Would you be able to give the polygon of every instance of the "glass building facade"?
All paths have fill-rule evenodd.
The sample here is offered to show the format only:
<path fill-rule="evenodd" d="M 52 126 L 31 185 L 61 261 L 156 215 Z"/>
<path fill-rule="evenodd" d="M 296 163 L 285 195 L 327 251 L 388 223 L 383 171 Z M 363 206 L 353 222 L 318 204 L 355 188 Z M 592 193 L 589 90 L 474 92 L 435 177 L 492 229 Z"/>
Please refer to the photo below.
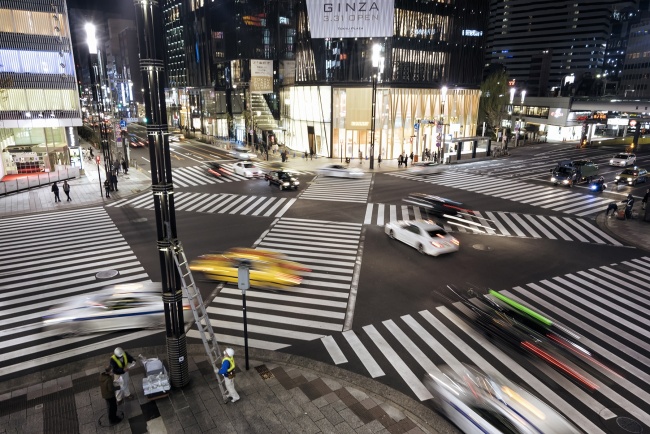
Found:
<path fill-rule="evenodd" d="M 65 0 L 22 0 L 18 1 L 0 0 L 0 150 L 2 157 L 0 168 L 0 178 L 6 175 L 56 170 L 57 166 L 80 165 L 75 126 L 81 126 L 81 115 Z"/>

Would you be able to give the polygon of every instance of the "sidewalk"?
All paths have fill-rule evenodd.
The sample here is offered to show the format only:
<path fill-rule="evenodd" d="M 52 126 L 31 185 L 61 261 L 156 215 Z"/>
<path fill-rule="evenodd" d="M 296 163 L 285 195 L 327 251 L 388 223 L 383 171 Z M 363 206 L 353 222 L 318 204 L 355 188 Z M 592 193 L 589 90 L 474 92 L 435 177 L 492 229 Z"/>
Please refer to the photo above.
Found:
<path fill-rule="evenodd" d="M 330 433 L 334 434 L 355 433 L 412 434 L 457 432 L 450 424 L 425 404 L 420 403 L 374 380 L 312 360 L 279 352 L 250 349 L 250 370 L 246 371 L 242 348 L 236 348 L 236 387 L 242 399 L 236 403 L 224 403 L 214 374 L 201 345 L 188 345 L 190 383 L 182 389 L 173 389 L 168 397 L 152 401 L 143 396 L 142 382 L 144 370 L 140 363 L 130 371 L 130 389 L 137 399 L 127 400 L 117 408 L 124 420 L 113 427 L 104 427 L 99 424 L 106 421 L 106 402 L 100 395 L 99 372 L 108 362 L 110 354 L 84 359 L 0 385 L 0 433 L 99 433 L 108 432 L 131 433 L 268 433 Z M 165 347 L 124 348 L 135 357 L 139 354 L 165 359 Z"/>
<path fill-rule="evenodd" d="M 650 252 L 650 222 L 644 221 L 644 215 L 645 211 L 641 209 L 641 201 L 636 199 L 632 214 L 638 216 L 630 220 L 620 220 L 615 217 L 606 217 L 604 209 L 596 218 L 596 222 L 599 227 L 618 239 L 626 245 L 634 246 L 645 251 Z"/>

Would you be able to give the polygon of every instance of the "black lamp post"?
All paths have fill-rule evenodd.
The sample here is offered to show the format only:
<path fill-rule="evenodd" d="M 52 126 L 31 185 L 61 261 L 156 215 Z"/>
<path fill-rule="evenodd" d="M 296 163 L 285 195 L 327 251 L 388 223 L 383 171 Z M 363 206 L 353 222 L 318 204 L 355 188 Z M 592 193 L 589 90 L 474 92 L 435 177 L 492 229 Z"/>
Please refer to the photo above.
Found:
<path fill-rule="evenodd" d="M 376 104 L 377 84 L 381 79 L 381 74 L 383 73 L 384 63 L 384 57 L 380 55 L 383 48 L 380 44 L 374 44 L 372 48 L 372 65 L 374 70 L 372 77 L 372 100 L 371 123 L 370 159 L 369 168 L 374 170 L 374 159 L 375 137 L 376 113 Z"/>

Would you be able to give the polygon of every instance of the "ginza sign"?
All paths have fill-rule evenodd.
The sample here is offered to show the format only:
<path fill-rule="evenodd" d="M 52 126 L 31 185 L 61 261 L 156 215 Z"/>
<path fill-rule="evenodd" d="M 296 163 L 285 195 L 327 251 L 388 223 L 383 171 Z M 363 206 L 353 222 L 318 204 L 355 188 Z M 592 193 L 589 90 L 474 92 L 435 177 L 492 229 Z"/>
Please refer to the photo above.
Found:
<path fill-rule="evenodd" d="M 311 34 L 312 38 L 338 38 L 361 37 L 388 37 L 393 35 L 394 0 L 372 0 L 366 1 L 356 0 L 306 0 Z"/>

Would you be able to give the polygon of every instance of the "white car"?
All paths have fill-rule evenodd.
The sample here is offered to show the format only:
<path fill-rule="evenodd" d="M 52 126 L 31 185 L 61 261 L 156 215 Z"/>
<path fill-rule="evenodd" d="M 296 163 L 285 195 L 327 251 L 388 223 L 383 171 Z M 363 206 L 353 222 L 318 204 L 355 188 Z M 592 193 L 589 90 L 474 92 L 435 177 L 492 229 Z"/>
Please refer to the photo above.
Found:
<path fill-rule="evenodd" d="M 351 168 L 347 166 L 339 164 L 332 164 L 319 168 L 317 172 L 319 176 L 332 177 L 355 178 L 359 178 L 364 176 L 365 174 L 362 169 L 356 168 Z"/>
<path fill-rule="evenodd" d="M 117 284 L 106 288 L 96 293 L 85 296 L 77 296 L 60 305 L 51 308 L 43 319 L 42 323 L 44 331 L 53 331 L 62 336 L 69 336 L 85 334 L 146 328 L 163 328 L 165 323 L 161 284 L 152 282 L 143 282 L 139 283 Z M 193 314 L 187 298 L 183 298 L 183 314 L 185 322 L 190 322 L 193 318 Z"/>
<path fill-rule="evenodd" d="M 635 154 L 627 153 L 617 153 L 609 162 L 611 166 L 627 167 L 629 165 L 634 165 L 636 162 L 636 158 Z"/>
<path fill-rule="evenodd" d="M 249 160 L 253 159 L 257 157 L 257 155 L 248 149 L 244 148 L 235 148 L 231 150 L 227 153 L 232 157 L 241 160 Z"/>
<path fill-rule="evenodd" d="M 447 253 L 455 252 L 459 250 L 459 241 L 450 235 L 442 228 L 429 220 L 413 220 L 409 221 L 392 221 L 385 224 L 385 233 L 393 239 L 396 239 L 416 249 L 421 253 L 436 256 Z"/>
<path fill-rule="evenodd" d="M 426 175 L 431 174 L 437 172 L 440 166 L 438 163 L 430 162 L 418 162 L 420 163 L 415 163 L 410 166 L 407 170 L 407 172 L 417 175 Z"/>
<path fill-rule="evenodd" d="M 171 142 L 177 142 L 185 139 L 184 135 L 180 133 L 170 133 L 168 137 L 168 141 Z"/>
<path fill-rule="evenodd" d="M 459 372 L 452 370 L 449 366 L 443 365 L 438 372 L 427 374 L 422 381 L 432 394 L 438 409 L 464 433 L 485 433 L 490 434 L 513 433 L 531 434 L 548 433 L 576 434 L 581 432 L 571 423 L 549 406 L 526 390 L 497 374 L 488 375 L 477 368 L 465 365 L 456 368 Z"/>
<path fill-rule="evenodd" d="M 238 162 L 233 165 L 233 169 L 236 174 L 244 176 L 248 178 L 257 178 L 264 177 L 264 172 L 258 167 L 254 163 L 248 162 Z"/>

